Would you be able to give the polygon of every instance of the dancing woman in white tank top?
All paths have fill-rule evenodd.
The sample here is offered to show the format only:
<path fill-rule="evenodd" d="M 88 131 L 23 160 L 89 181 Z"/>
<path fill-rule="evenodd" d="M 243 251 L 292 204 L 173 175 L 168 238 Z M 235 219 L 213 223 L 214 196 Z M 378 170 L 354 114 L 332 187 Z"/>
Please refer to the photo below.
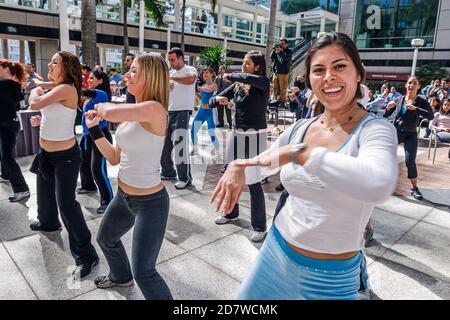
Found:
<path fill-rule="evenodd" d="M 110 270 L 108 275 L 98 277 L 94 283 L 100 288 L 107 288 L 115 286 L 131 286 L 136 281 L 146 299 L 172 299 L 171 293 L 166 283 L 156 270 L 155 265 L 164 237 L 169 209 L 169 198 L 165 188 L 160 179 L 159 166 L 167 125 L 167 114 L 169 95 L 169 74 L 166 62 L 158 55 L 145 55 L 134 59 L 130 71 L 124 76 L 127 81 L 128 91 L 136 97 L 136 104 L 123 104 L 119 105 L 108 103 L 97 104 L 95 109 L 86 113 L 86 124 L 89 129 L 89 133 L 100 151 L 113 166 L 119 164 L 118 181 L 118 191 L 106 210 L 97 235 L 97 240 L 107 260 Z M 116 132 L 116 145 L 112 144 L 106 139 L 98 125 L 101 119 L 113 122 L 122 122 Z M 131 266 L 120 238 L 134 226 L 133 234 Z"/>
<path fill-rule="evenodd" d="M 42 150 L 36 157 L 30 171 L 37 173 L 37 200 L 38 222 L 31 224 L 30 228 L 34 231 L 55 231 L 60 229 L 61 225 L 58 218 L 58 208 L 69 236 L 70 249 L 78 267 L 74 270 L 74 275 L 84 278 L 98 262 L 98 257 L 91 241 L 91 235 L 84 218 L 79 204 L 76 200 L 75 192 L 81 160 L 80 150 L 75 138 L 74 129 L 76 109 L 80 99 L 82 77 L 80 63 L 77 57 L 71 53 L 62 51 L 55 54 L 48 65 L 49 70 L 48 77 L 51 83 L 41 84 L 30 92 L 30 109 L 41 111 L 42 117 L 32 117 L 31 122 L 34 127 L 40 125 L 40 145 Z M 49 92 L 45 93 L 42 86 L 52 87 Z"/>

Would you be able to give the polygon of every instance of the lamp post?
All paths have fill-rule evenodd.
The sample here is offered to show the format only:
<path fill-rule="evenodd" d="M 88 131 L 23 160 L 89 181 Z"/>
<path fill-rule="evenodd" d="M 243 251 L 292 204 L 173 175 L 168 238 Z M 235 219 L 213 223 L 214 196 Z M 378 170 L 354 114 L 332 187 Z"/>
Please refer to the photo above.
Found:
<path fill-rule="evenodd" d="M 171 39 L 171 29 L 173 24 L 175 23 L 176 19 L 174 16 L 170 15 L 164 15 L 163 20 L 168 26 L 167 29 L 167 45 L 166 56 L 166 60 L 168 60 L 168 52 L 170 51 Z"/>
<path fill-rule="evenodd" d="M 226 26 L 222 26 L 220 30 L 221 33 L 224 37 L 224 62 L 226 61 L 227 53 L 227 38 L 230 33 L 231 35 L 232 29 L 230 27 Z"/>
<path fill-rule="evenodd" d="M 415 74 L 416 67 L 417 63 L 418 55 L 419 48 L 424 46 L 425 42 L 423 39 L 417 38 L 412 40 L 411 45 L 415 48 L 414 52 L 413 63 L 411 72 L 411 76 L 414 76 Z"/>

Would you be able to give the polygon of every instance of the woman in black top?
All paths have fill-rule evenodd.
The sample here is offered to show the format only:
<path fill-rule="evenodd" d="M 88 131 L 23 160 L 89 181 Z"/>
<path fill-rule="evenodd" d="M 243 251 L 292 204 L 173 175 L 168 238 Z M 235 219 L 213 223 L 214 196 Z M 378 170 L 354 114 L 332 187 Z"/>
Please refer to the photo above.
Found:
<path fill-rule="evenodd" d="M 423 99 L 417 95 L 417 93 L 420 87 L 420 82 L 418 78 L 414 76 L 411 76 L 406 83 L 406 93 L 402 100 L 402 105 L 398 108 L 394 123 L 397 129 L 398 143 L 404 143 L 405 157 L 405 162 L 408 170 L 408 179 L 410 179 L 412 185 L 411 194 L 416 200 L 422 200 L 423 197 L 417 186 L 417 177 L 418 175 L 415 161 L 418 147 L 417 131 L 417 127 L 419 124 L 420 116 L 427 119 L 432 120 L 434 116 L 433 111 L 427 100 Z M 384 117 L 389 117 L 396 109 L 396 103 L 392 101 L 387 105 Z"/>
<path fill-rule="evenodd" d="M 0 59 L 0 145 L 1 167 L 1 175 L 4 180 L 9 180 L 13 189 L 14 195 L 8 199 L 12 202 L 17 202 L 30 197 L 29 188 L 13 155 L 13 151 L 15 148 L 17 135 L 20 129 L 20 123 L 16 113 L 18 109 L 20 101 L 24 99 L 21 88 L 21 84 L 24 80 L 25 76 L 25 71 L 22 65 L 18 62 L 11 62 L 5 59 Z"/>
<path fill-rule="evenodd" d="M 227 143 L 227 162 L 237 159 L 249 159 L 263 152 L 266 147 L 266 131 L 267 127 L 266 120 L 266 110 L 269 98 L 270 82 L 266 75 L 266 65 L 264 56 L 259 52 L 251 51 L 245 55 L 242 67 L 242 73 L 224 74 L 223 79 L 234 83 L 217 96 L 210 99 L 210 107 L 216 107 L 220 105 L 228 106 L 232 99 L 235 106 L 235 115 L 233 123 L 233 132 Z M 262 189 L 259 168 L 252 168 L 246 175 L 251 198 L 251 220 L 254 231 L 251 240 L 257 242 L 263 240 L 266 234 L 266 214 L 264 194 Z M 224 224 L 237 219 L 239 215 L 239 207 L 237 203 L 232 212 L 226 216 L 221 215 L 215 220 L 216 224 Z"/>

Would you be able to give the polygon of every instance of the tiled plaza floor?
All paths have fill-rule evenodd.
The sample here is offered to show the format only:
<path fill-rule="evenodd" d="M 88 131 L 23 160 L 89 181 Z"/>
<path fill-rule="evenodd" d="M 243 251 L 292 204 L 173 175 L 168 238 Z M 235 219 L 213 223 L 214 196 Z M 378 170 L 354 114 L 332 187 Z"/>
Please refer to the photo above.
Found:
<path fill-rule="evenodd" d="M 435 165 L 426 159 L 426 150 L 421 148 L 419 158 L 419 183 L 426 198 L 433 201 L 418 202 L 409 196 L 409 188 L 403 168 L 395 195 L 374 209 L 375 239 L 366 250 L 373 299 L 450 299 L 450 213 L 448 207 L 450 200 L 450 168 L 445 149 L 439 149 Z M 186 190 L 176 190 L 171 182 L 165 182 L 171 198 L 170 214 L 164 242 L 159 256 L 157 268 L 169 285 L 175 299 L 232 299 L 258 252 L 260 245 L 250 242 L 249 193 L 244 193 L 241 199 L 241 219 L 235 223 L 222 226 L 214 225 L 215 211 L 209 200 L 210 194 L 220 176 L 220 164 L 193 164 L 194 184 Z M 100 264 L 86 280 L 74 283 L 70 278 L 74 263 L 69 251 L 66 231 L 48 234 L 32 232 L 28 225 L 36 219 L 36 198 L 35 175 L 28 171 L 32 157 L 19 158 L 20 165 L 31 188 L 32 196 L 26 203 L 11 204 L 8 199 L 12 191 L 7 183 L 0 183 L 0 299 L 143 299 L 138 287 L 104 290 L 96 289 L 92 279 L 108 271 L 106 262 L 97 244 L 93 241 L 101 259 Z M 98 195 L 77 195 L 94 240 L 102 217 L 94 212 L 98 204 Z M 270 226 L 279 194 L 273 189 L 278 183 L 278 177 L 271 177 L 264 187 L 266 195 L 267 217 Z M 117 187 L 117 167 L 110 167 L 108 172 L 115 191 Z M 131 231 L 122 238 L 125 246 L 130 254 Z M 205 146 L 210 144 L 206 133 L 200 140 Z"/>

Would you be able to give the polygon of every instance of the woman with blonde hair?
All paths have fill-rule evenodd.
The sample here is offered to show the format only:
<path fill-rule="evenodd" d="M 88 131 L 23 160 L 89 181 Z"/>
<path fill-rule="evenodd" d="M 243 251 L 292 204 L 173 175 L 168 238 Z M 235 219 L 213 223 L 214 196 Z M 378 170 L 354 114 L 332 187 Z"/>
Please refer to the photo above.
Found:
<path fill-rule="evenodd" d="M 115 286 L 132 286 L 134 278 L 146 299 L 173 299 L 170 290 L 155 268 L 157 259 L 164 237 L 169 211 L 169 197 L 160 177 L 160 161 L 168 122 L 169 74 L 167 63 L 158 55 L 144 55 L 134 59 L 129 72 L 123 76 L 127 79 L 128 91 L 136 97 L 136 103 L 118 105 L 110 103 L 96 104 L 95 109 L 86 113 L 86 123 L 91 137 L 100 151 L 113 166 L 119 164 L 118 181 L 118 191 L 106 210 L 97 235 L 97 240 L 107 260 L 110 270 L 108 275 L 98 277 L 95 281 L 97 288 L 107 288 Z M 111 144 L 104 136 L 99 124 L 102 119 L 121 123 L 116 132 L 116 144 Z M 131 266 L 120 238 L 134 226 L 132 249 Z"/>

